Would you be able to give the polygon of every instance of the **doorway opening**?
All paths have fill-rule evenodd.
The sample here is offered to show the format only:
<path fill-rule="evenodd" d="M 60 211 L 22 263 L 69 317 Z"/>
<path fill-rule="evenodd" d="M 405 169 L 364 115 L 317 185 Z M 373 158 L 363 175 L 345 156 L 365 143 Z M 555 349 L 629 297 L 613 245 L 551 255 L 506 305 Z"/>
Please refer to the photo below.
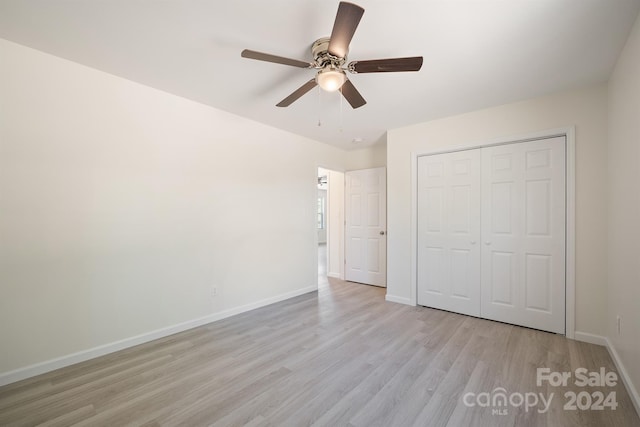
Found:
<path fill-rule="evenodd" d="M 317 222 L 318 260 L 318 288 L 328 286 L 330 277 L 344 279 L 344 173 L 323 168 L 318 168 L 317 203 Z"/>

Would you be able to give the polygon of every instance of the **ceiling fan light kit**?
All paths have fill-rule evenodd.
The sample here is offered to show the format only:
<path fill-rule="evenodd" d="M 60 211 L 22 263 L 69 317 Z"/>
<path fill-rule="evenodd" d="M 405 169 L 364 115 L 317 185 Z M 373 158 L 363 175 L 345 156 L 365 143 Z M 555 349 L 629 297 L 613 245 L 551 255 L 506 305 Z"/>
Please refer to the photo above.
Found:
<path fill-rule="evenodd" d="M 347 65 L 347 56 L 351 40 L 364 12 L 363 7 L 347 2 L 340 2 L 338 9 L 331 36 L 316 40 L 311 47 L 314 62 L 307 62 L 245 49 L 240 55 L 246 58 L 298 67 L 318 70 L 314 79 L 307 82 L 278 104 L 277 107 L 287 107 L 316 86 L 328 92 L 333 92 L 339 89 L 341 93 L 354 109 L 365 105 L 366 101 L 347 77 L 345 71 L 355 74 L 364 73 L 419 71 L 423 61 L 423 57 L 415 57 L 354 61 Z"/>
<path fill-rule="evenodd" d="M 345 82 L 347 78 L 345 72 L 341 70 L 334 69 L 328 68 L 330 69 L 323 69 L 318 72 L 316 76 L 316 81 L 319 86 L 324 90 L 328 92 L 333 92 L 339 89 Z"/>

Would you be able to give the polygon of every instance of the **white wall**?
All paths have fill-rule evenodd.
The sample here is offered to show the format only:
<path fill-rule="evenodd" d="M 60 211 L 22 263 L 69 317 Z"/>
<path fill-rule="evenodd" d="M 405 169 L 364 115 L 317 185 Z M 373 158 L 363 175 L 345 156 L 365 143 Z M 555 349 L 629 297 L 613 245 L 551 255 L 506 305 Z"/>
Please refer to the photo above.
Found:
<path fill-rule="evenodd" d="M 386 144 L 382 143 L 379 143 L 373 146 L 361 149 L 347 151 L 345 154 L 345 170 L 349 171 L 354 170 L 366 169 L 386 166 Z"/>
<path fill-rule="evenodd" d="M 640 405 L 640 332 L 640 126 L 640 18 L 638 18 L 613 73 L 609 83 L 609 166 L 608 185 L 609 195 L 608 228 L 609 232 L 608 249 L 609 253 L 608 280 L 608 310 L 606 320 L 606 333 L 634 385 L 636 404 Z M 617 332 L 616 319 L 618 315 L 622 318 L 620 336 Z"/>
<path fill-rule="evenodd" d="M 317 164 L 344 171 L 344 151 L 14 44 L 0 40 L 0 341 L 0 375 L 30 365 L 260 301 L 307 291 L 317 285 L 316 208 Z M 211 286 L 218 287 L 218 296 L 212 299 Z"/>
<path fill-rule="evenodd" d="M 388 208 L 388 297 L 393 300 L 406 300 L 410 299 L 411 185 L 411 152 L 433 149 L 445 149 L 452 146 L 493 141 L 498 138 L 513 136 L 572 125 L 576 126 L 576 330 L 600 335 L 604 334 L 606 303 L 606 235 L 606 172 L 607 104 L 606 85 L 597 86 L 525 101 L 432 121 L 389 131 L 387 142 Z"/>

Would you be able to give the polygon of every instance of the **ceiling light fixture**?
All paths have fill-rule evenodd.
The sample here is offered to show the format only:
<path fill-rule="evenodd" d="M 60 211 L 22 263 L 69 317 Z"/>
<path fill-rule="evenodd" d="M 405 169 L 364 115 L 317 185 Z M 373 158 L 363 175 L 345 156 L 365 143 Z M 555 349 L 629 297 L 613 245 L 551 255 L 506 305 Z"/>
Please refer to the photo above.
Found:
<path fill-rule="evenodd" d="M 315 77 L 309 80 L 275 106 L 280 107 L 287 107 L 314 88 L 319 85 L 322 90 L 330 92 L 340 90 L 341 94 L 354 109 L 364 106 L 366 101 L 346 76 L 345 71 L 355 74 L 417 71 L 421 69 L 423 62 L 423 56 L 355 61 L 348 62 L 349 45 L 363 15 L 364 11 L 362 7 L 342 0 L 338 5 L 338 9 L 330 37 L 322 37 L 313 42 L 311 46 L 311 51 L 313 58 L 311 62 L 288 58 L 261 52 L 245 49 L 241 53 L 241 57 L 257 60 L 281 64 L 306 69 L 313 69 L 318 70 Z"/>
<path fill-rule="evenodd" d="M 329 92 L 333 92 L 339 89 L 343 85 L 346 80 L 345 72 L 339 69 L 331 68 L 326 68 L 319 71 L 316 77 L 316 81 L 320 87 L 324 90 Z"/>

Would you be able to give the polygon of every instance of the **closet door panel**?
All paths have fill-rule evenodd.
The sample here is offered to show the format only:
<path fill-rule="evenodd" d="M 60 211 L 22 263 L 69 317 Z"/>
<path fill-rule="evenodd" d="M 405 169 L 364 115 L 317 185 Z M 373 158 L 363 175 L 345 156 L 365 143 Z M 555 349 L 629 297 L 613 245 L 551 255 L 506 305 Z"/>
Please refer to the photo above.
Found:
<path fill-rule="evenodd" d="M 481 315 L 486 318 L 559 333 L 565 333 L 565 231 L 566 227 L 565 138 L 560 137 L 536 141 L 482 148 L 482 252 Z"/>
<path fill-rule="evenodd" d="M 480 314 L 480 149 L 426 156 L 418 158 L 418 304 L 476 316 Z"/>

